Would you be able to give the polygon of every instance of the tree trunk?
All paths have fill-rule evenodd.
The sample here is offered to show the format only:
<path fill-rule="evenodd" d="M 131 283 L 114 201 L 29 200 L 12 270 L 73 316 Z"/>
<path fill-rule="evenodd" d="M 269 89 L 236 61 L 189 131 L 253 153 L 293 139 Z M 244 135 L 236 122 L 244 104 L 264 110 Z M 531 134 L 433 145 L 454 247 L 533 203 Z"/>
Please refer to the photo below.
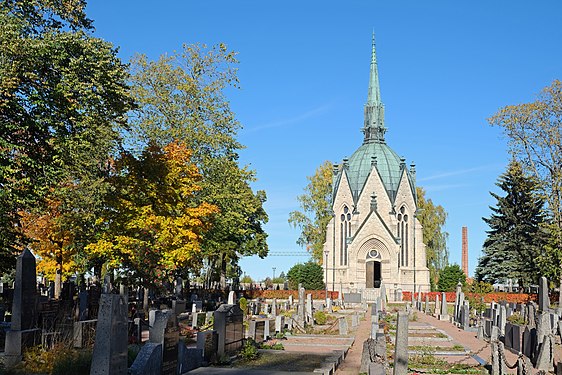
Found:
<path fill-rule="evenodd" d="M 223 290 L 227 289 L 226 288 L 226 257 L 224 253 L 221 253 L 221 257 L 220 259 L 221 263 L 220 270 L 220 288 Z"/>
<path fill-rule="evenodd" d="M 60 299 L 61 295 L 62 285 L 62 254 L 59 253 L 56 257 L 56 271 L 54 284 L 55 288 L 55 292 L 54 295 L 55 299 Z"/>

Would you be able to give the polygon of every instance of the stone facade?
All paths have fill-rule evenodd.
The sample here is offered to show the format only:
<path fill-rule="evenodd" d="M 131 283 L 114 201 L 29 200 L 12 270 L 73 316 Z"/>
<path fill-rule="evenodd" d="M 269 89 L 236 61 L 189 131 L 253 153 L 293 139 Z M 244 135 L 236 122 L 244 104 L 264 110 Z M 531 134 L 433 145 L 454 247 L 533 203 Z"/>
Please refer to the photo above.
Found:
<path fill-rule="evenodd" d="M 368 99 L 365 108 L 364 142 L 349 160 L 345 158 L 342 163 L 334 166 L 332 204 L 333 216 L 327 227 L 327 235 L 324 247 L 328 262 L 324 266 L 327 270 L 328 288 L 345 292 L 362 292 L 367 301 L 372 301 L 380 295 L 380 284 L 384 281 L 387 297 L 391 300 L 395 290 L 414 291 L 421 287 L 421 292 L 429 291 L 429 271 L 426 265 L 426 256 L 421 224 L 416 217 L 417 207 L 415 195 L 415 166 L 406 167 L 405 160 L 399 157 L 386 143 L 384 136 L 386 129 L 384 125 L 384 106 L 380 100 L 380 90 L 378 86 L 378 72 L 373 37 L 373 47 Z"/>

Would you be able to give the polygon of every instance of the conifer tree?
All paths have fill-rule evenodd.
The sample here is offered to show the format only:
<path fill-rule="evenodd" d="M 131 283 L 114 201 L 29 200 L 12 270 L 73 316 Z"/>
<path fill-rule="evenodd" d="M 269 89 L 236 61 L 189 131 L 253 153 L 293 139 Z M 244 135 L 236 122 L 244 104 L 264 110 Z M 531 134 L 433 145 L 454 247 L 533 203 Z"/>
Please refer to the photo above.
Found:
<path fill-rule="evenodd" d="M 507 170 L 499 179 L 497 184 L 505 193 L 505 197 L 491 192 L 491 194 L 497 201 L 496 207 L 490 207 L 492 214 L 489 218 L 482 218 L 490 227 L 487 238 L 484 243 L 483 252 L 476 270 L 476 278 L 490 283 L 503 282 L 509 278 L 518 280 L 520 285 L 526 285 L 536 281 L 538 273 L 537 259 L 539 259 L 545 240 L 545 236 L 541 227 L 545 222 L 544 208 L 545 200 L 538 193 L 538 185 L 535 178 L 525 175 L 520 163 L 514 160 L 509 165 Z"/>

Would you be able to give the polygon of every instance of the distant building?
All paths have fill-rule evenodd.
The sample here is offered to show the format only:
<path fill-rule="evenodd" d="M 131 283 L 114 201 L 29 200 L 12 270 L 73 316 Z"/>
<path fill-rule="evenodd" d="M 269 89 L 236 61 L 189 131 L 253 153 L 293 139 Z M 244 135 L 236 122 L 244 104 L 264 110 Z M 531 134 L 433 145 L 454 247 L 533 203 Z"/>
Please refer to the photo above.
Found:
<path fill-rule="evenodd" d="M 386 144 L 385 137 L 384 106 L 381 99 L 374 36 L 373 41 L 368 96 L 364 112 L 363 143 L 349 159 L 344 159 L 340 165 L 334 165 L 332 205 L 334 215 L 327 228 L 327 235 L 324 249 L 328 261 L 324 266 L 327 270 L 328 288 L 345 292 L 362 292 L 370 301 L 379 295 L 381 281 L 383 280 L 389 301 L 393 299 L 397 289 L 404 291 L 429 291 L 429 270 L 426 265 L 426 255 L 421 225 L 416 217 L 417 207 L 415 185 L 415 166 L 406 167 L 405 160 Z"/>

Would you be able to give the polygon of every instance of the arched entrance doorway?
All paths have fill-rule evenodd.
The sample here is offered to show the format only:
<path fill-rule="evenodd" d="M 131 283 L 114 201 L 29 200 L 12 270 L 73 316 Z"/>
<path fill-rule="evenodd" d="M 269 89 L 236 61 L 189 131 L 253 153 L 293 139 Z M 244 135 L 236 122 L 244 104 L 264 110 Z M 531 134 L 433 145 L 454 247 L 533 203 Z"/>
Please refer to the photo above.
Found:
<path fill-rule="evenodd" d="M 367 256 L 365 264 L 366 268 L 366 288 L 380 288 L 382 279 L 382 266 L 380 254 L 376 249 L 372 249 L 367 252 Z"/>

